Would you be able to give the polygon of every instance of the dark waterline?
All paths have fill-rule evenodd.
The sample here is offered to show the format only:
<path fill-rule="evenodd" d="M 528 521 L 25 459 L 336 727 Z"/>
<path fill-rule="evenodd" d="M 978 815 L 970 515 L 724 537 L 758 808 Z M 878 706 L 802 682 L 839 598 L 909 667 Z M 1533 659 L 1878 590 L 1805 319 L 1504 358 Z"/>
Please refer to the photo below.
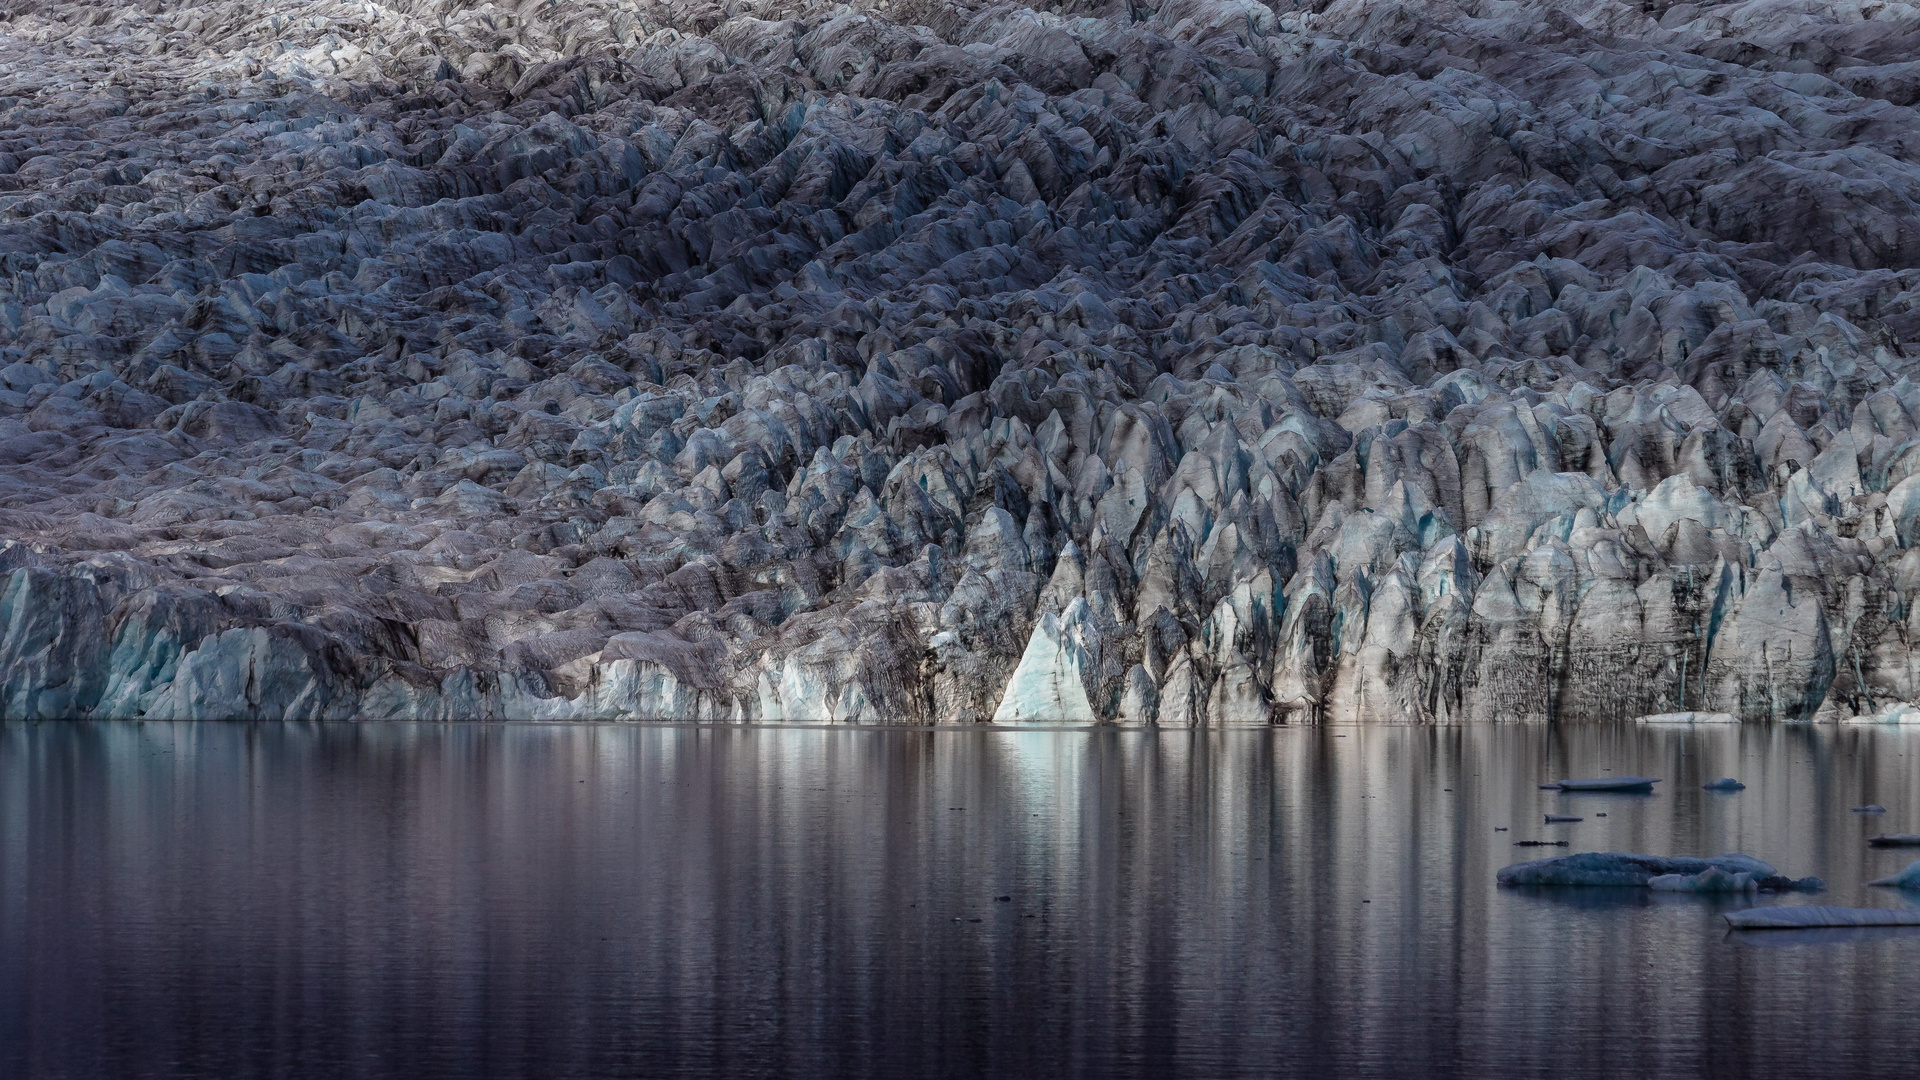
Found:
<path fill-rule="evenodd" d="M 1920 830 L 1920 732 L 1850 728 L 1338 727 L 1207 733 L 1088 730 L 828 730 L 539 725 L 0 724 L 0 1077 L 1484 1076 L 1909 1076 L 1920 1057 L 1920 937 L 1898 932 L 1730 936 L 1719 913 L 1748 903 L 1608 890 L 1501 891 L 1497 868 L 1559 850 L 1514 848 L 1514 840 L 1569 838 L 1577 850 L 1751 854 L 1833 885 L 1817 902 L 1889 907 L 1920 901 L 1859 883 L 1898 870 L 1920 852 L 1867 849 L 1871 833 Z M 1665 777 L 1655 796 L 1569 796 L 1536 789 L 1543 780 L 1609 771 Z M 1699 790 L 1723 774 L 1750 785 L 1736 796 Z M 1581 824 L 1544 826 L 1548 811 L 1585 814 Z M 1866 801 L 1889 807 L 1879 818 L 1848 812 Z"/>

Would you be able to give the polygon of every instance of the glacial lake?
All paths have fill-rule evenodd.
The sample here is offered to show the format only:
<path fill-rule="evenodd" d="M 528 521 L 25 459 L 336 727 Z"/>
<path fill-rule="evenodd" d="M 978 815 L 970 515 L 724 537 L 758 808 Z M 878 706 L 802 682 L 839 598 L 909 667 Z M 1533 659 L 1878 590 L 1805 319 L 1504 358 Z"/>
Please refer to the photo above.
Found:
<path fill-rule="evenodd" d="M 1920 1058 L 1920 933 L 1904 930 L 1730 934 L 1720 914 L 1758 902 L 1920 907 L 1920 896 L 1862 886 L 1920 854 L 1867 848 L 1869 834 L 1920 830 L 1920 730 L 1767 726 L 1679 729 L 1586 725 L 1427 728 L 1341 725 L 1250 731 L 749 729 L 615 725 L 0 723 L 0 1077 L 632 1077 L 1911 1076 Z M 1566 850 L 1751 855 L 1830 883 L 1825 895 L 1723 899 L 1599 889 L 1515 890 L 1495 886 L 1501 866 Z M 1568 795 L 1537 789 L 1546 780 L 1611 772 L 1664 777 L 1654 795 Z M 1700 789 L 1722 775 L 1749 785 L 1736 795 Z M 1521 848 L 1515 841 L 1565 838 L 1570 848 Z M 1584 815 L 1579 824 L 1545 826 L 1547 812 Z"/>

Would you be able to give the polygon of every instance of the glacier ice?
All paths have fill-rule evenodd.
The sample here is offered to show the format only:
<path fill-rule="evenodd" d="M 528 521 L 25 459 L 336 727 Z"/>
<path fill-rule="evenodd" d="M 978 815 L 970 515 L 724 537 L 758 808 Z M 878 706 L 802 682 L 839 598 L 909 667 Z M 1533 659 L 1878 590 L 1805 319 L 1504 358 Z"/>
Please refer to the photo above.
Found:
<path fill-rule="evenodd" d="M 1912 721 L 1920 674 L 1920 178 L 1914 7 L 1821 0 L 1720 9 L 1614 0 L 1500 2 L 1159 0 L 593 0 L 507 5 L 467 0 L 302 0 L 298 20 L 260 3 L 10 0 L 0 34 L 0 717 L 371 717 L 1230 726 L 1334 720 Z"/>
<path fill-rule="evenodd" d="M 1875 724 L 1920 725 L 1920 706 L 1907 702 L 1897 701 L 1886 704 L 1873 713 L 1844 717 L 1842 721 L 1852 724 Z"/>

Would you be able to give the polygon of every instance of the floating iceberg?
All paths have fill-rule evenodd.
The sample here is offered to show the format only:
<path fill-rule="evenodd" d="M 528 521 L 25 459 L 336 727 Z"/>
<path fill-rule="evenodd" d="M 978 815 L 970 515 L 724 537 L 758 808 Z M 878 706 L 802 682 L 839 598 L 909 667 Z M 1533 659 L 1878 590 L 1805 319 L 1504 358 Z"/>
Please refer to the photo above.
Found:
<path fill-rule="evenodd" d="M 1851 812 L 1865 814 L 1881 814 L 1886 812 L 1886 808 L 1877 804 L 1869 804 L 1851 808 Z"/>
<path fill-rule="evenodd" d="M 1897 874 L 1868 882 L 1869 885 L 1910 889 L 1920 889 L 1920 860 L 1916 860 L 1908 865 L 1904 870 Z"/>
<path fill-rule="evenodd" d="M 1872 909 L 1814 905 L 1755 908 L 1726 914 L 1725 918 L 1735 929 L 1794 929 L 1823 927 L 1920 926 L 1920 910 Z"/>
<path fill-rule="evenodd" d="M 1883 834 L 1868 838 L 1869 845 L 1875 847 L 1909 847 L 1920 846 L 1920 834 Z"/>
<path fill-rule="evenodd" d="M 1632 776 L 1622 777 L 1567 779 L 1542 787 L 1556 787 L 1560 790 L 1575 792 L 1598 791 L 1650 791 L 1653 784 L 1660 782 L 1660 779 Z"/>
<path fill-rule="evenodd" d="M 1746 786 L 1735 778 L 1726 777 L 1703 785 L 1703 789 L 1717 791 L 1733 791 L 1744 790 Z"/>
<path fill-rule="evenodd" d="M 1547 814 L 1544 822 L 1548 824 L 1581 822 L 1585 819 L 1579 816 Z"/>
<path fill-rule="evenodd" d="M 1635 718 L 1635 723 L 1651 725 L 1699 724 L 1737 724 L 1741 722 L 1739 717 L 1731 713 L 1687 711 L 1647 715 Z"/>
<path fill-rule="evenodd" d="M 1712 858 L 1676 857 L 1615 853 L 1581 853 L 1511 865 L 1498 871 L 1497 880 L 1500 885 L 1527 886 L 1536 885 L 1645 887 L 1655 878 L 1665 876 L 1697 876 L 1709 870 L 1717 870 L 1727 875 L 1745 874 L 1755 881 L 1777 875 L 1773 866 L 1743 854 L 1734 853 Z"/>

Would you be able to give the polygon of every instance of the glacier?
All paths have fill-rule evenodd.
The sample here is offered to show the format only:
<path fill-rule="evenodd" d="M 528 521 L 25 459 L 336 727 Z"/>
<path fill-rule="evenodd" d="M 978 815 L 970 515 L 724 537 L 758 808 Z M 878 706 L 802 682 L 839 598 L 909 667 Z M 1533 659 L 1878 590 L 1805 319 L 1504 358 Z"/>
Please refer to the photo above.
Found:
<path fill-rule="evenodd" d="M 566 719 L 1233 727 L 1329 721 L 1913 722 L 1920 681 L 1920 13 L 1910 4 L 1836 0 L 1678 4 L 1590 0 L 863 0 L 119 2 L 0 0 L 0 717 Z"/>

